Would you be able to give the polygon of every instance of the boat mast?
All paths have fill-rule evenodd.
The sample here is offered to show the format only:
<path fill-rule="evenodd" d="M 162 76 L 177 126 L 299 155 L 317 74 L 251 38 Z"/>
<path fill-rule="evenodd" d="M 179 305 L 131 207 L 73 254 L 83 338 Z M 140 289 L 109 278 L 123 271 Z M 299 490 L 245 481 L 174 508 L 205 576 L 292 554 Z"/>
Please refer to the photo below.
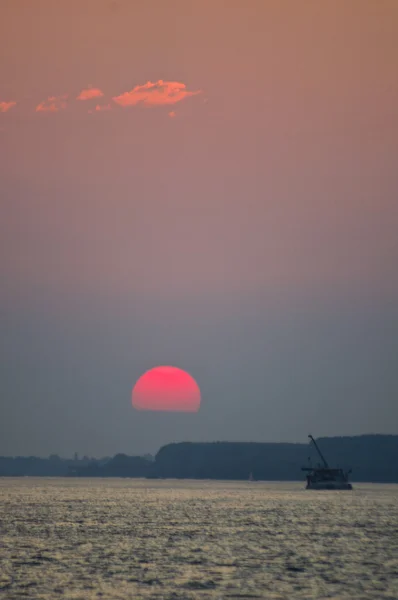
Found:
<path fill-rule="evenodd" d="M 328 464 L 326 460 L 321 452 L 312 435 L 310 434 L 308 437 L 310 438 L 314 445 L 324 464 L 324 466 L 327 470 L 329 468 Z"/>

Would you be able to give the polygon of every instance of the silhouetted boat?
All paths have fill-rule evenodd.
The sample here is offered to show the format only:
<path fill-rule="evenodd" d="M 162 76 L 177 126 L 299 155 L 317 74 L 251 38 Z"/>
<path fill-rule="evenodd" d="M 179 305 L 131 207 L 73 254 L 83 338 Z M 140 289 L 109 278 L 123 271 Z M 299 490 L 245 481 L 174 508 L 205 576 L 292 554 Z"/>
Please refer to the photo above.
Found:
<path fill-rule="evenodd" d="M 323 490 L 351 490 L 352 486 L 348 480 L 348 476 L 351 471 L 346 472 L 340 468 L 330 468 L 326 460 L 321 452 L 312 435 L 308 436 L 313 443 L 322 461 L 323 465 L 319 465 L 315 467 L 310 466 L 306 467 L 302 467 L 302 470 L 308 472 L 306 489 Z"/>

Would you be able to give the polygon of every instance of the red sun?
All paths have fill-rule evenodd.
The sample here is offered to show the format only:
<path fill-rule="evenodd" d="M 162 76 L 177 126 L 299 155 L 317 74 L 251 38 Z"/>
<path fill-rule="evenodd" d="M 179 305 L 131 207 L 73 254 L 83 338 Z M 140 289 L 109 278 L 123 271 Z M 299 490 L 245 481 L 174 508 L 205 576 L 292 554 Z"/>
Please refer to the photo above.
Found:
<path fill-rule="evenodd" d="M 138 410 L 159 411 L 198 412 L 201 400 L 200 390 L 198 385 L 192 376 L 182 369 L 170 366 L 158 366 L 147 371 L 139 378 L 134 387 L 132 393 L 132 406 Z"/>

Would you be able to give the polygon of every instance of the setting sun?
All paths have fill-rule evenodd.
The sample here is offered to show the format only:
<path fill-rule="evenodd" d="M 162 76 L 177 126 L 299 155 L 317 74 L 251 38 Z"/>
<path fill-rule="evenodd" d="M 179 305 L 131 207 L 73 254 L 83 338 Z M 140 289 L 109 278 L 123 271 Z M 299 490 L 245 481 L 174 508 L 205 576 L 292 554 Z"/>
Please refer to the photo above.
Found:
<path fill-rule="evenodd" d="M 147 371 L 139 378 L 134 387 L 132 393 L 132 406 L 138 410 L 159 411 L 197 412 L 199 410 L 201 399 L 199 386 L 191 375 L 181 369 L 171 366 L 158 366 Z"/>

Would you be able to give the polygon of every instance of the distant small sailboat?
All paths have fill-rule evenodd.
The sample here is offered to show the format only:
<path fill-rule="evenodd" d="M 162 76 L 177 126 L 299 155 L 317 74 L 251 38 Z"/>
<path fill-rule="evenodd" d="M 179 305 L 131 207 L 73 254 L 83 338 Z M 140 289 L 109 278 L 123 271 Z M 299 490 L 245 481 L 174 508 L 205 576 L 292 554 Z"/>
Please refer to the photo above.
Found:
<path fill-rule="evenodd" d="M 249 482 L 250 482 L 254 481 L 253 474 L 254 473 L 250 472 L 249 477 Z"/>
<path fill-rule="evenodd" d="M 302 467 L 302 470 L 308 472 L 306 489 L 321 490 L 352 490 L 352 486 L 348 480 L 348 476 L 351 471 L 346 472 L 339 468 L 330 468 L 327 462 L 314 439 L 312 435 L 308 436 L 313 443 L 322 461 L 323 465 L 319 465 L 316 467 Z"/>

